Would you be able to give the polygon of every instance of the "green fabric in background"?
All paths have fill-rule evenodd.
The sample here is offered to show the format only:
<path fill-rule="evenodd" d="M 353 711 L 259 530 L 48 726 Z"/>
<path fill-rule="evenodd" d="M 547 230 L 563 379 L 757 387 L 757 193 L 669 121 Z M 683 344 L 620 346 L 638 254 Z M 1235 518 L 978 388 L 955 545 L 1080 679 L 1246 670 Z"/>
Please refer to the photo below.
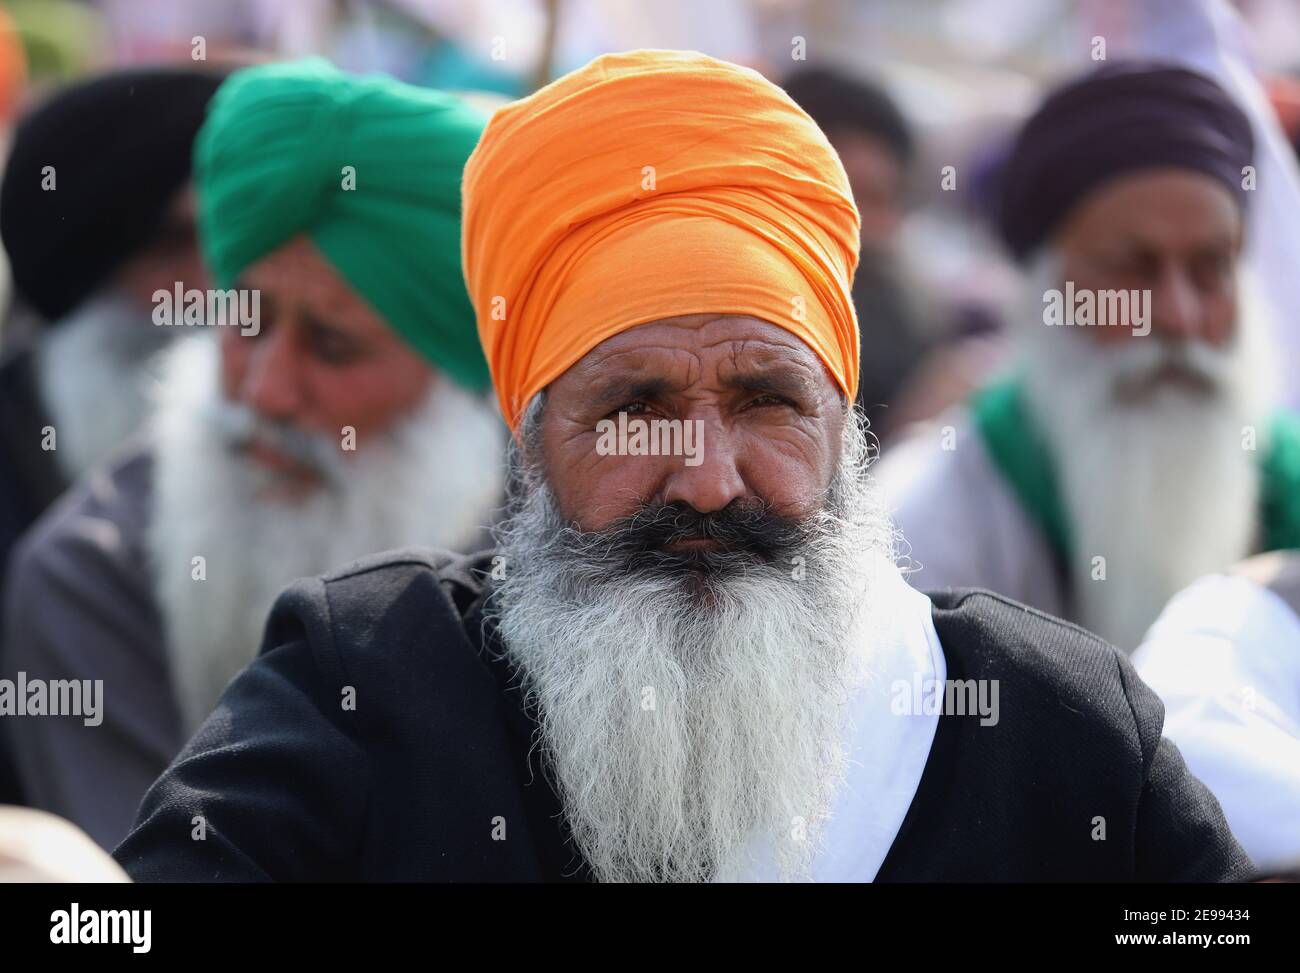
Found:
<path fill-rule="evenodd" d="M 461 173 L 486 121 L 477 111 L 449 94 L 407 85 L 383 76 L 358 77 L 341 72 L 319 57 L 304 60 L 253 67 L 234 72 L 216 93 L 195 145 L 195 181 L 202 248 L 219 287 L 229 288 L 246 268 L 300 234 L 306 234 L 353 288 L 422 356 L 465 387 L 481 391 L 490 382 L 460 264 Z M 355 172 L 355 188 L 344 188 L 347 165 Z"/>

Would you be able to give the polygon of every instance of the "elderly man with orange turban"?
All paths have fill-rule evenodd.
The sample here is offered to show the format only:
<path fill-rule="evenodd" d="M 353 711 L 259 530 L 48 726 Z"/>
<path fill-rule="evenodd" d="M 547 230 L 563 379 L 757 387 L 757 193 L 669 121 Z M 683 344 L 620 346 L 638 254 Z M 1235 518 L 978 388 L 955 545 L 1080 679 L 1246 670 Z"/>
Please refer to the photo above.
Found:
<path fill-rule="evenodd" d="M 1121 655 L 1088 634 L 989 594 L 956 592 L 928 598 L 905 585 L 892 561 L 892 531 L 865 476 L 866 438 L 853 407 L 859 347 L 849 289 L 857 257 L 858 220 L 841 163 L 811 119 L 757 73 L 692 53 L 646 51 L 603 57 L 493 116 L 464 172 L 463 254 L 466 276 L 499 403 L 514 432 L 512 505 L 493 550 L 467 559 L 415 548 L 377 556 L 288 589 L 273 610 L 260 657 L 229 687 L 213 715 L 148 795 L 117 860 L 138 880 L 278 879 L 708 881 L 713 880 L 1232 879 L 1251 873 L 1214 800 L 1161 737 L 1161 707 Z M 206 841 L 190 840 L 196 815 L 206 823 Z"/>

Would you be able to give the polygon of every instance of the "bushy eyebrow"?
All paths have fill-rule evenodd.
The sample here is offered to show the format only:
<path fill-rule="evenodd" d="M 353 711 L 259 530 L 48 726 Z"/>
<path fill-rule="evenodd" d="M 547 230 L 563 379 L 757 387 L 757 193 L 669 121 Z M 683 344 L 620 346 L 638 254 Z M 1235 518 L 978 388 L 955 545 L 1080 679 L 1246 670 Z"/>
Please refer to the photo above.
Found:
<path fill-rule="evenodd" d="M 588 399 L 594 405 L 603 407 L 626 403 L 645 398 L 654 398 L 673 388 L 675 384 L 663 378 L 643 378 L 631 376 L 620 376 L 598 383 Z"/>
<path fill-rule="evenodd" d="M 774 394 L 801 401 L 815 399 L 816 391 L 812 376 L 784 367 L 738 371 L 727 376 L 722 382 L 725 388 L 744 392 Z M 633 376 L 616 376 L 597 384 L 589 396 L 592 406 L 605 407 L 646 399 L 653 399 L 677 388 L 676 383 L 664 378 L 645 378 Z"/>
<path fill-rule="evenodd" d="M 724 382 L 727 387 L 747 392 L 772 393 L 799 400 L 815 398 L 816 388 L 811 376 L 782 367 L 768 369 L 741 371 L 727 377 Z"/>

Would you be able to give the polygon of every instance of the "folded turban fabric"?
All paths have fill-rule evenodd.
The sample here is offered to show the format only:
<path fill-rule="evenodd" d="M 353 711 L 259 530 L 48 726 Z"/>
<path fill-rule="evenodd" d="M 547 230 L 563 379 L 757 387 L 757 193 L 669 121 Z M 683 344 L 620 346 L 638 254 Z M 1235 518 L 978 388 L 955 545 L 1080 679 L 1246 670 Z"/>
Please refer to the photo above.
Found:
<path fill-rule="evenodd" d="M 1152 62 L 1112 62 L 1053 92 L 1022 128 L 1001 177 L 1000 231 L 1013 254 L 1022 259 L 1032 253 L 1087 195 L 1118 176 L 1153 167 L 1176 167 L 1200 172 L 1219 181 L 1234 194 L 1244 209 L 1243 167 L 1251 163 L 1254 137 L 1247 117 L 1222 88 L 1206 76 L 1178 67 Z"/>
<path fill-rule="evenodd" d="M 602 341 L 642 323 L 696 312 L 754 316 L 786 329 L 807 342 L 851 401 L 858 382 L 858 331 L 849 289 L 858 258 L 859 219 L 840 160 L 816 125 L 785 93 L 753 71 L 691 52 L 639 51 L 600 58 L 494 114 L 466 168 L 463 248 L 466 277 L 503 414 L 514 428 L 530 399 Z"/>
<path fill-rule="evenodd" d="M 341 72 L 320 57 L 235 71 L 218 92 L 194 148 L 201 245 L 219 287 L 230 288 L 244 269 L 302 233 L 409 346 L 459 383 L 471 389 L 484 389 L 489 382 L 460 265 L 460 184 L 463 167 L 482 130 L 484 117 L 458 98 L 380 76 L 358 77 Z"/>
<path fill-rule="evenodd" d="M 18 294 L 50 322 L 65 316 L 105 283 L 129 259 L 137 255 L 163 227 L 169 208 L 189 179 L 193 144 L 207 105 L 224 76 L 220 71 L 161 68 L 118 71 L 66 87 L 23 119 L 17 127 L 0 191 L 0 229 Z"/>

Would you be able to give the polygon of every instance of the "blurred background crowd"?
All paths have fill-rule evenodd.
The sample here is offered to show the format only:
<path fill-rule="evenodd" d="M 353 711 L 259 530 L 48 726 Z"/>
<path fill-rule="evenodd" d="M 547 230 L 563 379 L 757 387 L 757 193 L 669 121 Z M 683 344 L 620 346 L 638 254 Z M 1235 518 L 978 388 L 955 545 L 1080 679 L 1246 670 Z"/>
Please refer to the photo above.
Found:
<path fill-rule="evenodd" d="M 1133 652 L 1167 599 L 1196 578 L 1264 548 L 1300 546 L 1286 497 L 1272 499 L 1274 512 L 1195 550 L 1179 541 L 1220 514 L 1174 493 L 1167 475 L 1056 488 L 1079 519 L 1072 490 L 1132 499 L 1141 511 L 1176 512 L 1164 535 L 1116 561 L 1147 564 L 1150 576 L 1125 587 L 1129 598 L 1091 603 L 1047 522 L 1038 535 L 1007 524 L 977 470 L 931 469 L 945 429 L 981 428 L 998 464 L 997 411 L 1007 399 L 979 398 L 1018 362 L 1025 322 L 1041 312 L 1042 280 L 1009 250 L 999 218 L 1005 167 L 1024 122 L 1053 88 L 1107 61 L 1170 61 L 1213 79 L 1250 121 L 1254 175 L 1241 255 L 1242 301 L 1260 345 L 1244 378 L 1270 410 L 1300 408 L 1300 168 L 1300 3 L 1276 0 L 655 0 L 8 0 L 0 5 L 0 152 L 7 161 L 0 217 L 5 256 L 0 285 L 0 555 L 7 564 L 5 614 L 28 604 L 48 619 L 96 602 L 80 585 L 79 565 L 30 560 L 72 591 L 62 609 L 18 578 L 20 539 L 69 491 L 124 455 L 149 413 L 164 346 L 207 337 L 154 325 L 152 293 L 178 283 L 207 286 L 189 184 L 191 149 L 209 99 L 227 70 L 244 65 L 320 54 L 349 72 L 382 72 L 414 85 L 457 92 L 485 108 L 529 92 L 604 52 L 651 47 L 692 49 L 754 67 L 779 84 L 818 121 L 841 156 L 862 218 L 862 255 L 853 290 L 863 346 L 859 400 L 881 445 L 880 477 L 918 570 L 917 584 L 980 584 L 1082 623 Z M 120 840 L 139 794 L 184 740 L 188 721 L 184 689 L 151 728 L 143 688 L 139 712 L 109 716 L 111 755 L 66 739 L 24 740 L 0 727 L 0 803 L 29 804 L 67 816 L 107 849 Z M 1268 835 L 1239 835 L 1251 854 L 1300 851 L 1300 825 L 1280 809 Z M 0 617 L 8 642 L 0 675 L 13 676 L 37 636 L 29 619 Z M 45 162 L 58 155 L 69 207 L 57 220 L 35 203 Z M 120 624 L 122 641 L 164 639 L 105 608 L 63 637 L 95 645 L 94 624 Z M 1156 323 L 1166 336 L 1205 337 L 1211 312 L 1197 306 Z M 1269 476 L 1286 490 L 1300 482 L 1294 451 Z M 1211 478 L 1189 489 L 1220 499 L 1235 486 Z M 228 622 L 211 610 L 185 617 L 189 626 Z M 498 482 L 469 479 L 463 491 L 495 495 Z M 265 613 L 250 608 L 238 631 L 259 629 Z M 1094 517 L 1131 533 L 1113 506 Z M 119 119 L 122 86 L 141 101 Z M 58 449 L 50 450 L 34 430 L 57 429 Z M 129 780 L 120 801 L 103 799 L 117 779 Z M 968 523 L 934 514 L 965 505 Z M 152 671 L 166 693 L 165 653 Z M 183 627 L 166 617 L 153 626 L 166 634 Z M 241 603 L 258 606 L 274 594 L 260 591 Z M 346 546 L 318 557 L 353 556 Z"/>
<path fill-rule="evenodd" d="M 881 437 L 964 397 L 999 360 L 998 336 L 1016 300 L 1016 269 L 990 234 L 987 217 L 994 172 L 1017 126 L 1050 84 L 1095 64 L 1093 37 L 1105 37 L 1107 58 L 1168 57 L 1231 80 L 1255 115 L 1269 113 L 1270 134 L 1289 143 L 1300 136 L 1300 88 L 1295 51 L 1300 48 L 1300 8 L 1287 0 L 1243 0 L 1230 4 L 1149 0 L 1119 3 L 1102 0 L 726 0 L 705 4 L 624 0 L 237 0 L 216 4 L 193 0 L 11 0 L 3 5 L 7 15 L 2 93 L 6 135 L 20 113 L 81 79 L 115 68 L 193 62 L 195 37 L 205 39 L 205 60 L 215 65 L 322 54 L 346 71 L 382 71 L 416 85 L 516 97 L 604 52 L 644 47 L 693 49 L 758 68 L 774 80 L 795 82 L 792 92 L 835 137 L 863 213 L 865 253 L 856 285 L 873 312 L 862 319 L 863 331 L 889 338 L 881 354 L 864 363 L 862 398 Z M 1280 266 L 1299 243 L 1270 230 L 1288 220 L 1271 212 L 1252 227 L 1252 241 Z M 1300 297 L 1300 284 L 1280 268 L 1264 284 L 1273 302 Z M 1299 193 L 1290 158 L 1285 169 L 1269 198 Z M 5 303 L 22 311 L 23 296 L 6 280 Z M 21 323 L 5 323 L 11 344 L 24 339 Z M 954 186 L 944 184 L 942 169 L 950 164 L 961 174 Z M 794 38 L 806 41 L 803 61 L 791 57 Z M 1279 337 L 1294 351 L 1290 329 Z"/>

